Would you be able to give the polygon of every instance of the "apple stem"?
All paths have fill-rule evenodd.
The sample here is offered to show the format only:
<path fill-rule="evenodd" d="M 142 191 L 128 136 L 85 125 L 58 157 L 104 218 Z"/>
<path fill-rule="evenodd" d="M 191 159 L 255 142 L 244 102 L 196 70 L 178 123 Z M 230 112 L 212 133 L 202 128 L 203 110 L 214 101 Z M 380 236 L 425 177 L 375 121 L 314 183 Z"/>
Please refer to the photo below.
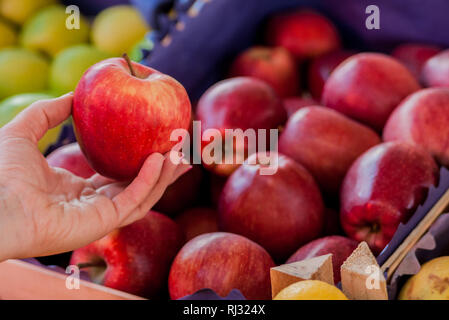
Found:
<path fill-rule="evenodd" d="M 128 53 L 125 53 L 121 56 L 124 58 L 127 63 L 130 70 L 132 76 L 136 76 L 136 75 L 133 68 L 132 63 L 128 55 L 126 54 Z"/>
<path fill-rule="evenodd" d="M 81 263 L 77 264 L 77 266 L 79 269 L 83 269 L 93 267 L 98 267 L 104 264 L 96 262 L 95 263 L 89 262 L 86 263 Z"/>

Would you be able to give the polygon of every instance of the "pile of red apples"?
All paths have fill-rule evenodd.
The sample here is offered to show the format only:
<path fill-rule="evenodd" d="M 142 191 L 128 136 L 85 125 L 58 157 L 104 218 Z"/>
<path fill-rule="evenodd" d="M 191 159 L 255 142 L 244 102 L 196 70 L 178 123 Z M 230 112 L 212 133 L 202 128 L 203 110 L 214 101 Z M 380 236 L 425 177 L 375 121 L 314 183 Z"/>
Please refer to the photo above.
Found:
<path fill-rule="evenodd" d="M 391 240 L 400 223 L 405 223 L 424 200 L 430 187 L 438 184 L 439 166 L 449 165 L 449 52 L 429 44 L 401 44 L 390 53 L 359 52 L 345 50 L 336 27 L 328 19 L 314 11 L 301 10 L 272 16 L 266 25 L 264 44 L 251 47 L 237 55 L 224 78 L 206 91 L 192 110 L 192 120 L 201 121 L 202 129 L 279 129 L 278 154 L 275 159 L 278 170 L 274 175 L 261 175 L 257 153 L 247 155 L 250 159 L 242 165 L 220 164 L 198 165 L 170 186 L 159 202 L 146 217 L 74 252 L 70 264 L 90 263 L 86 270 L 94 282 L 153 299 L 179 299 L 207 287 L 224 297 L 233 289 L 239 289 L 247 299 L 270 299 L 269 269 L 276 265 L 332 253 L 335 281 L 340 282 L 339 267 L 360 241 L 366 241 L 375 254 L 379 254 Z M 91 154 L 96 152 L 106 162 L 121 156 L 106 147 L 115 143 L 115 136 L 104 136 L 103 150 L 84 150 L 87 145 L 95 149 L 95 140 L 78 136 L 84 155 L 78 144 L 63 147 L 47 157 L 50 165 L 63 168 L 83 177 L 90 177 L 95 171 L 119 177 L 138 170 L 126 164 L 139 164 L 139 141 L 134 137 L 128 147 L 133 149 L 122 157 L 129 163 L 103 164 Z M 83 124 L 75 121 L 76 131 L 83 132 Z M 127 114 L 115 115 L 125 122 Z M 124 168 L 129 172 L 110 172 Z M 161 99 L 171 103 L 173 99 Z"/>

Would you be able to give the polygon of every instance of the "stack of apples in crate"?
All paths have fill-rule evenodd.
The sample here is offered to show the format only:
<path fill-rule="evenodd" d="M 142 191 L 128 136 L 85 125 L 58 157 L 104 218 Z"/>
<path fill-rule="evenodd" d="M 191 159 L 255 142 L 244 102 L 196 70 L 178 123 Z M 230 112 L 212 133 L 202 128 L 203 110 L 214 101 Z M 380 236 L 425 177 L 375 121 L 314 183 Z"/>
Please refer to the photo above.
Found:
<path fill-rule="evenodd" d="M 265 44 L 250 48 L 238 55 L 230 67 L 227 78 L 209 88 L 199 100 L 190 118 L 190 104 L 181 85 L 172 79 L 138 64 L 127 65 L 123 59 L 117 58 L 99 63 L 84 74 L 75 92 L 73 117 L 79 143 L 57 150 L 47 158 L 50 165 L 64 168 L 80 176 L 89 177 L 96 171 L 111 178 L 126 180 L 135 176 L 146 156 L 153 152 L 166 152 L 174 145 L 169 140 L 169 129 L 181 128 L 188 130 L 192 119 L 200 121 L 203 139 L 194 151 L 202 154 L 225 135 L 225 129 L 279 129 L 278 151 L 270 151 L 268 160 L 247 141 L 232 146 L 234 151 L 242 151 L 247 159 L 245 163 L 223 163 L 220 156 L 194 168 L 171 185 L 152 211 L 143 219 L 113 232 L 102 239 L 74 251 L 70 263 L 83 265 L 93 281 L 148 298 L 163 298 L 167 287 L 171 299 L 178 299 L 208 287 L 223 297 L 236 288 L 248 299 L 271 299 L 270 268 L 332 253 L 334 284 L 340 282 L 340 267 L 363 240 L 373 253 L 378 254 L 388 244 L 400 223 L 408 220 L 415 209 L 425 198 L 429 187 L 438 183 L 438 165 L 448 165 L 449 112 L 449 52 L 427 44 L 402 44 L 390 54 L 366 52 L 360 53 L 344 50 L 337 29 L 328 19 L 313 11 L 301 10 L 276 15 L 268 21 Z M 334 286 L 329 287 L 318 281 L 291 288 L 278 298 L 345 298 Z M 207 140 L 204 135 L 210 128 L 221 134 Z M 277 168 L 271 175 L 260 174 L 267 167 Z M 320 295 L 325 289 L 330 295 Z"/>
<path fill-rule="evenodd" d="M 101 12 L 90 22 L 88 18 L 65 6 L 57 0 L 1 0 L 0 5 L 0 128 L 17 114 L 33 102 L 43 99 L 49 99 L 74 90 L 83 73 L 92 65 L 109 57 L 119 56 L 125 52 L 136 52 L 132 49 L 142 41 L 149 28 L 136 9 L 128 5 L 121 5 L 108 8 Z M 39 144 L 40 151 L 45 152 L 49 146 L 56 142 L 61 132 L 62 125 L 49 131 Z M 140 55 L 131 55 L 137 60 Z"/>

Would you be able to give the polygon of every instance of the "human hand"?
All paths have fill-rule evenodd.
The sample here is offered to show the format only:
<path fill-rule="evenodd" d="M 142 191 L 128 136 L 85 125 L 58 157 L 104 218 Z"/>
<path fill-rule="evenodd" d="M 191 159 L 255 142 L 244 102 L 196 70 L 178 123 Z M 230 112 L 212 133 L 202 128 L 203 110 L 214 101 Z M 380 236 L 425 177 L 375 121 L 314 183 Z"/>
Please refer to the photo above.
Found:
<path fill-rule="evenodd" d="M 158 153 L 151 154 L 145 162 L 138 176 L 130 183 L 117 182 L 97 174 L 89 179 L 82 179 L 65 170 L 49 167 L 46 160 L 38 150 L 37 143 L 49 129 L 58 125 L 70 116 L 73 95 L 69 94 L 56 99 L 38 101 L 25 110 L 6 126 L 0 129 L 0 261 L 11 258 L 24 258 L 54 254 L 79 248 L 104 236 L 115 229 L 131 223 L 143 217 L 161 197 L 167 187 L 191 167 L 185 162 L 176 163 L 170 159 L 170 152 L 164 156 Z"/>

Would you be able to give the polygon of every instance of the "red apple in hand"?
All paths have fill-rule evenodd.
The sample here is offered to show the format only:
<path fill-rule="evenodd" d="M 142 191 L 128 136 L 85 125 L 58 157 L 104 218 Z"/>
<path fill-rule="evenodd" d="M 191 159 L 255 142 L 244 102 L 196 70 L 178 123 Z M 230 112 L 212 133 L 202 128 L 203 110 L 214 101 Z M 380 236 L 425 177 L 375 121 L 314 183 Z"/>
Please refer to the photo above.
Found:
<path fill-rule="evenodd" d="M 372 127 L 377 130 L 381 131 L 390 114 L 405 97 L 421 88 L 417 81 L 408 69 L 397 60 L 384 54 L 372 53 L 359 53 L 347 59 L 334 70 L 325 85 L 323 93 L 323 104 L 340 112 L 354 119 L 362 122 Z"/>
<path fill-rule="evenodd" d="M 67 170 L 76 175 L 83 178 L 88 178 L 95 174 L 95 172 L 89 165 L 78 144 L 79 143 L 73 143 L 68 145 L 60 147 L 47 156 L 47 160 L 48 164 L 52 167 L 62 168 Z"/>
<path fill-rule="evenodd" d="M 263 247 L 276 259 L 283 260 L 293 253 L 297 248 L 319 236 L 323 229 L 323 215 L 324 207 L 320 192 L 313 178 L 304 167 L 286 156 L 279 154 L 277 159 L 272 160 L 270 166 L 278 166 L 277 172 L 272 175 L 261 175 L 260 169 L 264 166 L 257 161 L 258 154 L 254 154 L 238 169 L 230 176 L 221 195 L 219 205 L 219 224 L 222 230 L 242 235 L 258 243 Z"/>
<path fill-rule="evenodd" d="M 202 135 L 207 129 L 216 129 L 221 133 L 221 137 L 225 138 L 225 129 L 241 129 L 244 131 L 248 129 L 266 129 L 267 137 L 269 137 L 269 129 L 275 129 L 284 124 L 287 119 L 286 112 L 283 107 L 281 101 L 277 96 L 272 88 L 266 83 L 258 79 L 247 77 L 238 77 L 221 81 L 210 88 L 203 94 L 198 104 L 197 113 L 197 117 L 201 124 Z M 225 164 L 224 161 L 214 161 L 210 164 L 206 164 L 203 156 L 203 162 L 204 166 L 217 174 L 223 176 L 228 176 L 240 165 L 235 161 L 231 164 Z M 235 153 L 244 152 L 247 156 L 247 151 L 252 149 L 248 147 L 248 139 L 245 139 L 244 146 L 237 146 L 234 143 Z M 211 143 L 214 143 L 212 138 L 211 141 L 202 141 L 202 148 Z M 269 146 L 269 141 L 267 141 L 267 149 Z"/>
<path fill-rule="evenodd" d="M 421 72 L 423 67 L 428 60 L 440 52 L 441 50 L 440 48 L 435 46 L 422 44 L 407 43 L 398 46 L 392 51 L 391 55 L 402 62 L 412 73 L 415 77 L 415 78 L 419 80 L 421 76 Z"/>
<path fill-rule="evenodd" d="M 299 76 L 295 59 L 285 48 L 281 47 L 274 48 L 257 46 L 259 47 L 253 47 L 245 51 L 236 58 L 231 67 L 230 74 L 231 77 L 247 76 L 256 78 L 265 81 L 275 90 L 279 97 L 295 96 L 299 91 Z"/>
<path fill-rule="evenodd" d="M 169 282 L 169 290 L 171 299 L 178 299 L 204 288 L 213 289 L 219 296 L 226 297 L 232 289 L 239 289 L 247 299 L 256 300 L 271 299 L 270 280 L 270 268 L 275 266 L 269 254 L 260 246 L 246 238 L 235 234 L 217 232 L 201 235 L 191 240 L 183 247 L 174 260 L 170 271 Z"/>
<path fill-rule="evenodd" d="M 343 182 L 341 194 L 341 208 L 340 215 L 342 226 L 348 236 L 358 241 L 366 241 L 375 254 L 379 254 L 392 238 L 400 222 L 406 222 L 415 209 L 425 198 L 429 187 L 436 184 L 438 175 L 438 168 L 431 156 L 425 150 L 406 143 L 394 142 L 387 142 L 372 148 L 359 157 L 349 170 Z"/>
<path fill-rule="evenodd" d="M 340 39 L 336 29 L 332 22 L 317 12 L 309 10 L 298 10 L 300 11 L 282 13 L 275 16 L 268 22 L 267 40 L 270 45 L 284 47 L 292 53 L 296 58 L 300 59 L 311 58 L 340 48 Z"/>
<path fill-rule="evenodd" d="M 449 132 L 449 89 L 443 88 L 430 88 L 419 91 L 408 97 L 391 115 L 385 127 L 383 135 L 385 141 L 391 141 L 398 140 L 421 146 L 434 156 L 442 165 L 449 166 L 449 150 L 448 146 Z"/>
<path fill-rule="evenodd" d="M 300 163 L 314 176 L 321 188 L 327 195 L 338 196 L 341 184 L 348 169 L 358 156 L 373 146 L 381 142 L 379 136 L 371 129 L 348 118 L 342 114 L 328 108 L 316 106 L 302 108 L 290 117 L 279 139 L 279 151 Z"/>
<path fill-rule="evenodd" d="M 449 87 L 449 50 L 445 50 L 428 60 L 424 66 L 422 72 L 422 79 L 425 85 L 429 87 Z"/>
<path fill-rule="evenodd" d="M 348 58 L 354 54 L 354 53 L 346 51 L 342 51 L 338 51 L 330 52 L 326 54 L 314 58 L 310 64 L 308 72 L 308 86 L 313 98 L 321 102 L 322 93 L 325 83 L 334 69 L 338 67 L 338 65 Z"/>
<path fill-rule="evenodd" d="M 198 198 L 203 174 L 202 170 L 200 165 L 193 165 L 191 170 L 190 170 L 182 176 L 167 188 L 164 194 L 154 207 L 155 210 L 168 215 L 172 216 L 192 206 Z"/>
<path fill-rule="evenodd" d="M 340 282 L 340 268 L 343 263 L 358 246 L 358 242 L 354 240 L 341 236 L 333 235 L 317 239 L 301 247 L 288 259 L 287 263 L 291 263 L 308 259 L 328 254 L 332 254 L 332 259 L 334 279 L 334 283 L 337 284 Z"/>
<path fill-rule="evenodd" d="M 182 245 L 184 239 L 182 232 L 176 223 L 169 218 L 151 210 L 144 218 L 120 229 L 114 231 L 101 239 L 74 251 L 70 263 L 74 265 L 81 264 L 93 264 L 84 268 L 94 282 L 116 289 L 154 299 L 166 283 L 171 262 Z"/>
<path fill-rule="evenodd" d="M 286 109 L 288 116 L 289 117 L 295 113 L 296 111 L 305 107 L 318 105 L 320 104 L 313 99 L 313 98 L 306 96 L 297 96 L 299 97 L 295 97 L 285 98 L 283 101 L 284 108 Z"/>
<path fill-rule="evenodd" d="M 218 231 L 218 215 L 216 211 L 212 209 L 208 208 L 192 208 L 181 213 L 175 220 L 184 232 L 186 241 L 188 241 L 194 238 L 199 235 Z"/>
<path fill-rule="evenodd" d="M 136 176 L 147 157 L 153 152 L 167 153 L 178 141 L 170 141 L 170 135 L 174 129 L 189 129 L 191 114 L 191 108 L 188 96 L 183 86 L 174 79 L 155 70 L 139 64 L 130 62 L 130 67 L 123 58 L 113 58 L 98 63 L 87 70 L 78 84 L 74 96 L 72 113 L 77 139 L 92 168 L 102 175 L 119 180 L 130 180 Z"/>

